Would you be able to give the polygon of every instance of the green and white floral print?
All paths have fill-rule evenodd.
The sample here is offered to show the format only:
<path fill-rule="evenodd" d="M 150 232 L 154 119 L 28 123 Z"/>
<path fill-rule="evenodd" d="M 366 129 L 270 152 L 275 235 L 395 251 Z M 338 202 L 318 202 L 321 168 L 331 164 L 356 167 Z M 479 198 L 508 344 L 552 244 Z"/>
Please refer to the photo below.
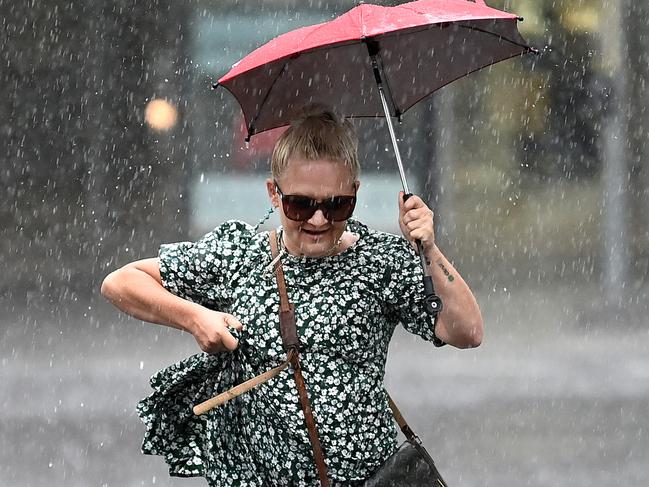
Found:
<path fill-rule="evenodd" d="M 278 319 L 279 297 L 274 274 L 264 271 L 271 259 L 267 233 L 255 233 L 252 226 L 236 221 L 228 221 L 193 244 L 188 242 L 165 245 L 160 248 L 160 270 L 164 286 L 176 295 L 213 309 L 234 314 L 244 325 L 237 351 L 210 355 L 202 352 L 164 369 L 152 377 L 153 394 L 139 403 L 138 412 L 147 428 L 142 448 L 144 453 L 164 455 L 173 476 L 205 476 L 210 486 L 319 486 L 319 481 L 292 373 L 286 370 L 270 381 L 200 417 L 193 416 L 192 406 L 282 363 L 284 357 Z M 346 486 L 360 485 L 397 448 L 396 427 L 389 409 L 383 383 L 388 346 L 395 327 L 400 324 L 409 331 L 440 345 L 434 333 L 434 320 L 425 313 L 422 301 L 421 271 L 418 259 L 404 238 L 371 230 L 357 221 L 349 220 L 348 229 L 359 236 L 358 242 L 341 254 L 323 258 L 283 257 L 283 264 L 289 299 L 295 306 L 298 333 L 302 344 L 301 362 L 332 484 Z"/>

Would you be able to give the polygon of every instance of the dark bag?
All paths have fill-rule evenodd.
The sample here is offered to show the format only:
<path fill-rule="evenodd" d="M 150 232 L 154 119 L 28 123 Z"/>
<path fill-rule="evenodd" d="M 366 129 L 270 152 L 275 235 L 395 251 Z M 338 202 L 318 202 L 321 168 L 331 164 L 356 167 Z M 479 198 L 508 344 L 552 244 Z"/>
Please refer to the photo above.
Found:
<path fill-rule="evenodd" d="M 393 400 L 388 395 L 389 405 L 395 419 L 407 439 L 394 454 L 389 457 L 384 463 L 365 483 L 365 487 L 388 487 L 392 486 L 411 487 L 447 487 L 432 458 L 423 446 L 421 441 L 408 425 Z"/>
<path fill-rule="evenodd" d="M 386 461 L 365 483 L 365 487 L 409 487 L 425 487 L 447 487 L 432 459 L 423 446 L 419 443 L 406 440 L 393 455 L 389 457 Z"/>

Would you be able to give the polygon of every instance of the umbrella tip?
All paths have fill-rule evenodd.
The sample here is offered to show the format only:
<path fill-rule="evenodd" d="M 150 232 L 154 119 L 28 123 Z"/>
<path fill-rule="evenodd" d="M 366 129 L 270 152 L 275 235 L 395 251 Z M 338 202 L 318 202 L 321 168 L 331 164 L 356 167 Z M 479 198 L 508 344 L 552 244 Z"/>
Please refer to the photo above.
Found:
<path fill-rule="evenodd" d="M 213 83 L 212 82 L 211 88 L 212 90 L 216 90 L 219 87 L 219 83 L 217 82 Z"/>

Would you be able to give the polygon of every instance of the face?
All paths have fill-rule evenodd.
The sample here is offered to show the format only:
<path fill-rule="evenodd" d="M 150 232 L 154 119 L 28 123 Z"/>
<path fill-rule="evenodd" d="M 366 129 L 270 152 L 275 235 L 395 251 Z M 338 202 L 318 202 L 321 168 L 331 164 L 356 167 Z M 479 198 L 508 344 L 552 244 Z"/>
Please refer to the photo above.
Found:
<path fill-rule="evenodd" d="M 276 180 L 281 190 L 284 195 L 299 195 L 308 197 L 318 201 L 323 201 L 334 196 L 354 196 L 358 185 L 352 176 L 350 169 L 342 163 L 325 159 L 310 161 L 303 160 L 299 158 L 291 158 L 285 170 Z M 345 229 L 347 221 L 328 221 L 320 208 L 306 221 L 295 221 L 288 218 L 283 209 L 281 199 L 275 188 L 275 183 L 271 178 L 267 182 L 267 189 L 273 206 L 279 209 L 280 218 L 284 231 L 284 243 L 290 253 L 310 257 L 321 257 L 331 254 Z"/>

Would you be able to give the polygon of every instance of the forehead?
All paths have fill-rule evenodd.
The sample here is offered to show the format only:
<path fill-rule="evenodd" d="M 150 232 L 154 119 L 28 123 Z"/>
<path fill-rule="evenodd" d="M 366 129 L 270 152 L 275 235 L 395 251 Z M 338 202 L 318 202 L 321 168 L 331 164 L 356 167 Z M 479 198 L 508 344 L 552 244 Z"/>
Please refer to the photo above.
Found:
<path fill-rule="evenodd" d="M 354 179 L 350 167 L 342 162 L 325 159 L 307 160 L 296 158 L 290 158 L 286 168 L 277 180 L 284 194 L 299 194 L 317 197 L 322 197 L 339 194 L 353 193 L 354 187 Z"/>

